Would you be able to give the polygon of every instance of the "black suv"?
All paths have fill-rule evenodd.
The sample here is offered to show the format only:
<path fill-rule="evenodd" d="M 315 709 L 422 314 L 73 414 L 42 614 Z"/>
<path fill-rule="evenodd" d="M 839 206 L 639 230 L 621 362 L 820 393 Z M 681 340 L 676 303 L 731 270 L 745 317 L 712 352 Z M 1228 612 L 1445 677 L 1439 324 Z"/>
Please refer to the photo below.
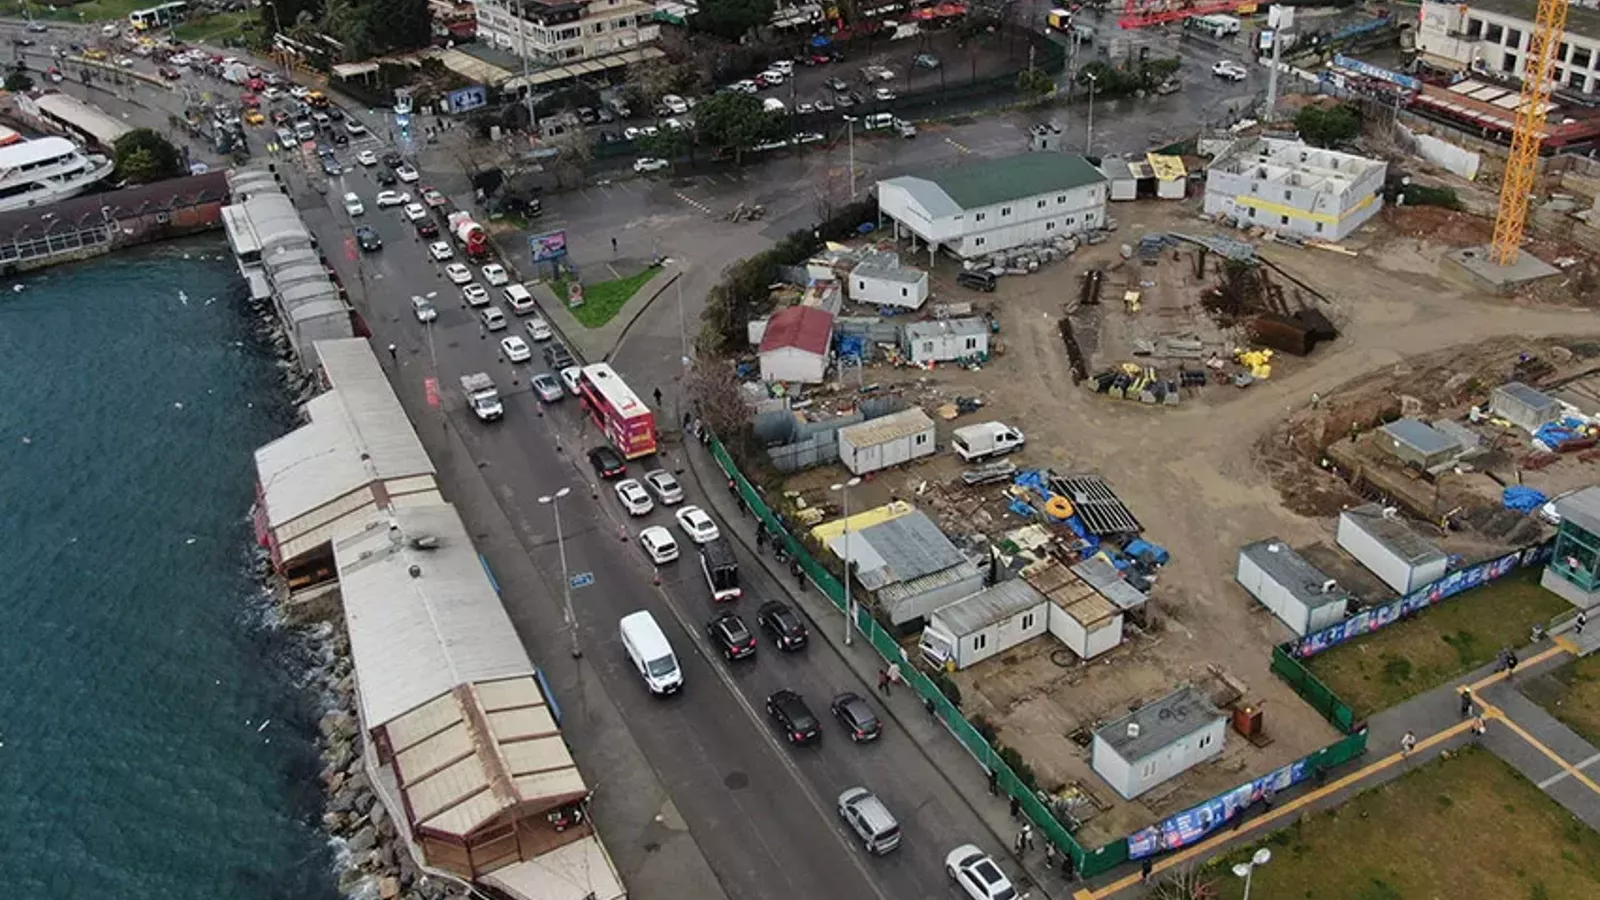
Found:
<path fill-rule="evenodd" d="M 384 169 L 377 169 L 374 173 L 374 178 L 377 183 L 382 186 L 392 186 L 398 183 L 398 179 L 391 171 Z"/>
<path fill-rule="evenodd" d="M 587 456 L 592 466 L 602 479 L 608 480 L 620 477 L 626 473 L 626 464 L 622 457 L 612 448 L 608 446 L 601 446 L 589 450 Z"/>
<path fill-rule="evenodd" d="M 738 614 L 731 611 L 725 611 L 707 623 L 707 632 L 712 641 L 729 661 L 754 656 L 757 650 L 757 639 Z"/>
<path fill-rule="evenodd" d="M 543 354 L 546 362 L 552 371 L 558 372 L 563 369 L 573 366 L 576 362 L 567 347 L 561 341 L 553 340 L 544 345 Z"/>
<path fill-rule="evenodd" d="M 383 154 L 381 158 L 382 164 L 390 169 L 396 169 L 404 164 L 404 159 L 398 152 L 390 151 Z"/>
<path fill-rule="evenodd" d="M 806 645 L 808 634 L 807 630 L 800 618 L 790 607 L 779 601 L 769 601 L 758 608 L 758 625 L 771 634 L 776 645 L 781 650 L 790 651 L 799 650 Z"/>
<path fill-rule="evenodd" d="M 881 724 L 867 702 L 854 692 L 844 692 L 834 697 L 830 705 L 833 714 L 850 734 L 852 741 L 859 743 L 877 739 L 881 733 Z"/>
<path fill-rule="evenodd" d="M 781 689 L 768 697 L 766 703 L 767 712 L 783 729 L 788 740 L 795 745 L 810 743 L 821 738 L 821 731 L 818 721 L 799 694 L 789 689 Z"/>
<path fill-rule="evenodd" d="M 367 225 L 362 225 L 356 229 L 356 235 L 359 246 L 362 251 L 371 252 L 381 250 L 383 244 L 381 238 L 375 229 Z"/>

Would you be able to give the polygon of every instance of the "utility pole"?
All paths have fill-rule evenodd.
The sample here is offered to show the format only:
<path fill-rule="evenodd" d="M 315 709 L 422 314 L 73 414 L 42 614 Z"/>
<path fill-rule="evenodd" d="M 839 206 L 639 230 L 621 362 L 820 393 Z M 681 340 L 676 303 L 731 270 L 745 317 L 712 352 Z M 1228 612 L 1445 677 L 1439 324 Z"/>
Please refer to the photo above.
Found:
<path fill-rule="evenodd" d="M 1265 108 L 1263 120 L 1269 123 L 1274 121 L 1278 96 L 1278 80 L 1282 45 L 1287 31 L 1292 27 L 1294 19 L 1294 8 L 1276 4 L 1269 9 L 1269 25 L 1272 29 L 1272 49 Z"/>
<path fill-rule="evenodd" d="M 530 57 L 527 30 L 528 26 L 527 13 L 527 0 L 522 0 L 517 18 L 517 23 L 522 62 L 522 83 L 529 122 L 529 135 L 537 134 L 537 119 L 534 95 L 531 79 Z"/>
<path fill-rule="evenodd" d="M 1088 156 L 1092 154 L 1093 120 L 1093 113 L 1094 97 L 1098 79 L 1093 73 L 1085 71 L 1084 75 L 1089 81 L 1089 97 L 1084 155 Z"/>
<path fill-rule="evenodd" d="M 845 604 L 845 622 L 844 641 L 847 646 L 853 645 L 853 634 L 856 624 L 857 612 L 851 587 L 853 568 L 852 561 L 853 555 L 850 542 L 850 519 L 849 490 L 861 483 L 861 478 L 855 477 L 843 483 L 831 485 L 831 490 L 840 492 L 842 496 L 844 530 L 843 539 L 845 571 L 844 576 Z"/>
<path fill-rule="evenodd" d="M 538 498 L 538 503 L 551 505 L 553 510 L 563 584 L 564 612 L 570 635 L 570 653 L 573 658 L 582 658 L 582 651 L 579 639 L 578 624 L 571 598 L 571 581 L 564 549 L 564 541 L 559 510 L 559 500 L 570 493 L 570 487 L 562 487 L 552 495 L 545 495 Z"/>
<path fill-rule="evenodd" d="M 846 115 L 844 119 L 847 124 L 847 136 L 850 196 L 852 203 L 857 198 L 856 172 L 855 168 L 853 144 L 853 127 L 858 117 Z"/>

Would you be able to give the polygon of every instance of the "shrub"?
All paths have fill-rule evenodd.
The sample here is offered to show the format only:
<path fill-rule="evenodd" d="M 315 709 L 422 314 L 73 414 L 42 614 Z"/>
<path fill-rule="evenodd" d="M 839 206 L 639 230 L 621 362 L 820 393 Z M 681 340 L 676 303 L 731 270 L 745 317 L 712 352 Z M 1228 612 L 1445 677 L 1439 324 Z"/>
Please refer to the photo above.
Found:
<path fill-rule="evenodd" d="M 951 704 L 959 708 L 962 701 L 961 692 L 958 685 L 944 673 L 940 672 L 935 674 L 930 678 L 934 684 Z"/>

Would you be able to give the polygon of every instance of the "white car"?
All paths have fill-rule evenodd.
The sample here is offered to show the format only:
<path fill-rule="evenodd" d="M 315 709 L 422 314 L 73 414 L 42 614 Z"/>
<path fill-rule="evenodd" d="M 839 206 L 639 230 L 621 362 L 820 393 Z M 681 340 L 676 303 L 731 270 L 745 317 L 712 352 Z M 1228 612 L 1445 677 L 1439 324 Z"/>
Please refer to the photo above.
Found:
<path fill-rule="evenodd" d="M 123 56 L 117 59 L 117 64 L 121 67 L 132 67 L 136 61 L 131 57 L 127 56 Z"/>
<path fill-rule="evenodd" d="M 681 97 L 677 95 L 669 94 L 662 97 L 662 106 L 674 115 L 680 115 L 689 111 L 689 104 Z"/>
<path fill-rule="evenodd" d="M 509 361 L 515 363 L 526 362 L 531 359 L 531 347 L 519 336 L 511 335 L 501 339 L 501 348 Z"/>
<path fill-rule="evenodd" d="M 427 218 L 429 214 L 427 209 L 422 204 L 413 202 L 407 204 L 404 208 L 404 214 L 407 220 L 414 222 Z"/>
<path fill-rule="evenodd" d="M 965 895 L 973 900 L 1014 900 L 1019 896 L 1012 884 L 991 857 L 976 846 L 968 844 L 960 846 L 948 854 L 946 861 L 946 874 L 961 887 Z"/>
<path fill-rule="evenodd" d="M 348 214 L 352 216 L 359 216 L 364 214 L 364 206 L 358 195 L 353 192 L 349 192 L 343 195 L 343 205 Z"/>
<path fill-rule="evenodd" d="M 358 163 L 364 167 L 369 167 L 376 166 L 379 160 L 376 154 L 370 150 L 362 150 L 356 156 Z"/>
<path fill-rule="evenodd" d="M 465 285 L 473 282 L 473 275 L 470 269 L 466 265 L 459 263 L 449 263 L 445 269 L 446 277 L 453 283 L 459 285 Z"/>
<path fill-rule="evenodd" d="M 479 307 L 487 305 L 490 301 L 489 294 L 484 287 L 475 283 L 468 283 L 462 287 L 462 294 L 464 299 L 470 307 Z"/>
<path fill-rule="evenodd" d="M 385 190 L 378 193 L 375 200 L 376 205 L 380 208 L 386 208 L 403 205 L 409 203 L 411 199 L 409 194 L 390 190 Z"/>
<path fill-rule="evenodd" d="M 681 119 L 674 117 L 669 117 L 663 121 L 663 125 L 670 131 L 684 131 L 690 128 L 689 119 Z"/>
<path fill-rule="evenodd" d="M 577 366 L 570 366 L 560 370 L 559 375 L 569 394 L 578 396 L 580 389 L 581 367 Z"/>
<path fill-rule="evenodd" d="M 654 504 L 648 491 L 635 479 L 627 479 L 617 482 L 614 489 L 620 501 L 631 516 L 641 516 L 646 515 L 654 509 Z"/>
<path fill-rule="evenodd" d="M 769 69 L 762 72 L 759 77 L 769 86 L 773 86 L 781 84 L 787 79 L 787 74 L 774 69 Z"/>
<path fill-rule="evenodd" d="M 1229 60 L 1223 60 L 1214 64 L 1211 69 L 1213 75 L 1233 81 L 1244 81 L 1247 77 L 1249 71 L 1240 63 Z"/>
<path fill-rule="evenodd" d="M 442 241 L 436 241 L 429 244 L 428 251 L 432 258 L 438 261 L 444 261 L 453 258 L 453 249 L 449 243 Z"/>
<path fill-rule="evenodd" d="M 633 167 L 636 173 L 647 173 L 666 169 L 669 165 L 668 161 L 659 158 L 647 157 L 637 159 Z"/>
<path fill-rule="evenodd" d="M 298 85 L 294 85 L 289 88 L 289 92 L 292 97 L 296 99 L 303 100 L 307 98 L 310 93 L 310 89 L 304 86 Z"/>
<path fill-rule="evenodd" d="M 759 86 L 753 80 L 745 79 L 737 82 L 731 85 L 730 89 L 736 92 L 752 95 L 756 94 L 759 90 Z"/>
<path fill-rule="evenodd" d="M 675 477 L 670 473 L 660 468 L 646 473 L 643 480 L 654 492 L 662 505 L 667 506 L 675 505 L 684 501 L 685 497 L 682 487 Z"/>
<path fill-rule="evenodd" d="M 553 338 L 553 332 L 547 321 L 535 315 L 526 321 L 525 328 L 530 338 L 538 343 Z"/>
<path fill-rule="evenodd" d="M 438 316 L 437 310 L 429 298 L 415 294 L 410 301 L 415 317 L 419 323 L 428 323 L 436 320 Z"/>
<path fill-rule="evenodd" d="M 394 170 L 396 177 L 401 181 L 405 183 L 414 183 L 420 180 L 420 174 L 410 165 L 403 164 Z"/>
<path fill-rule="evenodd" d="M 694 544 L 704 544 L 719 537 L 721 532 L 710 516 L 697 506 L 690 505 L 676 511 L 675 517 L 680 527 Z"/>
<path fill-rule="evenodd" d="M 501 265 L 492 263 L 483 266 L 481 270 L 484 277 L 491 286 L 501 286 L 509 283 L 509 277 L 506 271 Z"/>
<path fill-rule="evenodd" d="M 646 552 L 652 562 L 659 565 L 671 562 L 679 558 L 679 550 L 667 529 L 660 526 L 650 526 L 640 532 L 638 539 L 639 546 Z"/>
<path fill-rule="evenodd" d="M 774 61 L 768 66 L 771 70 L 780 72 L 786 75 L 792 75 L 795 65 L 793 60 L 784 59 Z"/>
<path fill-rule="evenodd" d="M 890 101 L 896 99 L 896 94 L 891 89 L 881 87 L 874 90 L 874 96 L 877 101 Z"/>
<path fill-rule="evenodd" d="M 1542 520 L 1551 526 L 1560 526 L 1563 517 L 1557 510 L 1557 503 L 1581 489 L 1573 489 L 1556 495 L 1540 508 L 1539 515 Z"/>

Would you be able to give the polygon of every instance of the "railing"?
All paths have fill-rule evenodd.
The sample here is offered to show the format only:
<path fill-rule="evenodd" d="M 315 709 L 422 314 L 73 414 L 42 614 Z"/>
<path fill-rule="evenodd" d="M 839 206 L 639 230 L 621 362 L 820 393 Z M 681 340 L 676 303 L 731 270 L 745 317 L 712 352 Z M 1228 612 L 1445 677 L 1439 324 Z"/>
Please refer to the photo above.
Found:
<path fill-rule="evenodd" d="M 109 245 L 113 238 L 113 227 L 109 225 L 99 225 L 70 232 L 54 233 L 35 238 L 15 240 L 0 245 L 0 264 L 13 263 L 42 258 L 87 248 Z"/>

